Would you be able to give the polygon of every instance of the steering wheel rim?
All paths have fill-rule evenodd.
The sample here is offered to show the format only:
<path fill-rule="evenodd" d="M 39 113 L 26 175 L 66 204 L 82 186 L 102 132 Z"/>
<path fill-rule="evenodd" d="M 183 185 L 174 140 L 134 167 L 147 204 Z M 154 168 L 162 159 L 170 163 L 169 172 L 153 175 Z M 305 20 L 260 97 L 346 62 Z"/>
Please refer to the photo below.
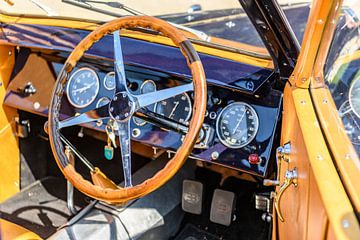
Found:
<path fill-rule="evenodd" d="M 170 178 L 174 176 L 184 163 L 191 152 L 201 129 L 205 114 L 207 101 L 206 88 L 206 80 L 205 75 L 200 58 L 190 42 L 181 32 L 171 25 L 164 21 L 150 16 L 129 16 L 116 19 L 101 26 L 92 32 L 78 44 L 68 58 L 59 74 L 53 90 L 52 96 L 49 108 L 49 117 L 48 126 L 49 138 L 52 151 L 58 166 L 64 175 L 78 190 L 91 197 L 111 203 L 120 203 L 141 197 L 157 189 L 167 182 Z M 112 189 L 107 186 L 100 184 L 94 184 L 82 177 L 75 169 L 64 152 L 64 147 L 61 141 L 60 127 L 61 123 L 59 119 L 60 113 L 61 100 L 63 95 L 68 74 L 73 70 L 79 60 L 92 45 L 106 35 L 121 29 L 138 28 L 148 28 L 160 32 L 165 36 L 170 38 L 181 51 L 187 62 L 193 78 L 194 102 L 193 107 L 192 118 L 189 125 L 189 130 L 184 139 L 182 144 L 172 159 L 168 161 L 164 168 L 159 171 L 152 177 L 137 185 L 131 187 Z"/>

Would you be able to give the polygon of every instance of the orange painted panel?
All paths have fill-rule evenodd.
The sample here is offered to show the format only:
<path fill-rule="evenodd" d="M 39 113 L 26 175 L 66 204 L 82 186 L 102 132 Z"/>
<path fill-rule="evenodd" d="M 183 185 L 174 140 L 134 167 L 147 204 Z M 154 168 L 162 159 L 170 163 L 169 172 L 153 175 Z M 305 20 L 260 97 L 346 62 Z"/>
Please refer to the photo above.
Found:
<path fill-rule="evenodd" d="M 14 109 L 4 106 L 3 103 L 7 87 L 14 63 L 14 48 L 7 46 L 0 46 L 0 84 L 1 82 L 0 91 L 0 161 L 0 203 L 19 191 L 20 157 L 17 138 L 14 133 L 15 127 L 15 123 L 14 119 L 18 112 Z"/>

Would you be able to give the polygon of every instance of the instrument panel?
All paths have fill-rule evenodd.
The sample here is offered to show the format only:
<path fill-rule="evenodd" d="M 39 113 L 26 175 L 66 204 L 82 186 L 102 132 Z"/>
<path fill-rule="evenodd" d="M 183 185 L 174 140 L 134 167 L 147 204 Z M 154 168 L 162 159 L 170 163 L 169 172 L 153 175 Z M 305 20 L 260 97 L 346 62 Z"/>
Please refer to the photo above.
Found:
<path fill-rule="evenodd" d="M 261 177 L 266 177 L 274 142 L 276 138 L 276 130 L 280 116 L 282 93 L 271 88 L 269 82 L 264 82 L 259 90 L 254 93 L 244 93 L 230 87 L 223 87 L 208 81 L 207 98 L 207 109 L 202 130 L 190 157 L 203 161 L 221 165 Z M 64 118 L 93 109 L 108 103 L 114 95 L 115 85 L 112 62 L 83 59 L 69 75 L 69 79 L 63 102 L 61 112 Z M 129 64 L 125 66 L 128 87 L 134 94 L 144 94 L 151 92 L 173 87 L 190 82 L 189 78 L 185 76 Z M 132 134 L 132 140 L 150 146 L 155 149 L 164 149 L 171 155 L 177 150 L 182 143 L 183 135 L 178 132 L 169 130 L 158 124 L 151 123 L 139 118 L 133 117 L 131 122 Z M 179 125 L 186 126 L 191 119 L 193 100 L 193 92 L 188 92 L 147 107 L 148 111 L 154 112 L 158 116 L 170 119 Z M 45 116 L 47 115 L 46 102 L 42 101 L 42 96 L 51 94 L 51 86 L 28 97 L 21 97 L 17 92 L 18 86 L 26 84 L 28 80 L 18 77 L 12 83 L 13 87 L 9 87 L 5 104 L 16 108 Z M 56 60 L 51 56 L 45 56 L 48 62 L 47 66 L 52 66 L 55 79 L 63 65 L 62 61 Z M 83 126 L 105 132 L 106 120 L 87 124 Z M 46 79 L 35 77 L 33 83 L 35 87 L 41 86 Z M 76 82 L 78 78 L 83 79 L 80 84 Z M 39 108 L 38 101 L 42 103 Z"/>
<path fill-rule="evenodd" d="M 206 116 L 204 122 L 204 130 L 193 152 L 192 157 L 200 160 L 209 161 L 265 177 L 267 165 L 270 155 L 279 113 L 282 94 L 269 88 L 269 92 L 260 96 L 245 96 L 241 94 L 236 94 L 230 90 L 208 85 L 208 103 Z M 76 79 L 84 70 L 86 77 L 90 71 L 94 76 L 90 75 L 94 79 L 99 78 L 100 87 L 92 84 L 91 99 L 95 97 L 93 102 L 85 100 L 91 97 L 86 94 L 86 90 L 90 89 L 90 83 L 85 82 L 84 86 L 77 86 L 75 91 L 71 81 L 68 82 L 68 95 L 78 90 L 83 96 L 87 105 L 83 107 L 68 101 L 79 113 L 86 111 L 91 108 L 100 106 L 109 102 L 113 95 L 115 87 L 114 74 L 110 69 L 106 70 L 94 67 L 89 71 L 89 66 L 81 66 L 71 74 L 70 79 Z M 132 139 L 154 147 L 175 152 L 182 142 L 182 135 L 155 125 L 137 117 L 133 116 L 131 124 L 133 133 Z M 184 80 L 176 77 L 162 75 L 149 71 L 145 73 L 139 69 L 135 68 L 127 71 L 127 80 L 129 88 L 133 94 L 144 94 L 184 84 Z M 187 92 L 146 107 L 150 111 L 182 124 L 186 126 L 191 119 L 193 99 L 193 92 Z M 254 155 L 258 157 L 258 162 L 249 162 L 249 158 Z M 93 124 L 96 129 L 103 130 L 105 122 L 102 126 Z"/>

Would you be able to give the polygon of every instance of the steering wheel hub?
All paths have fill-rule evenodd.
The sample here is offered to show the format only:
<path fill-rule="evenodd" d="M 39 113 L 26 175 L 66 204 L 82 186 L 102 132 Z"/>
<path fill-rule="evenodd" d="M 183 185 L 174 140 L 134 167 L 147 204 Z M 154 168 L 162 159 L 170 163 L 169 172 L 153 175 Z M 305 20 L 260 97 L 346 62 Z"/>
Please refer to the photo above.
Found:
<path fill-rule="evenodd" d="M 109 105 L 109 115 L 114 119 L 119 122 L 123 122 L 127 120 L 132 116 L 134 109 L 135 106 L 133 101 L 129 98 L 129 95 L 125 92 L 120 92 L 116 94 L 115 95 Z"/>

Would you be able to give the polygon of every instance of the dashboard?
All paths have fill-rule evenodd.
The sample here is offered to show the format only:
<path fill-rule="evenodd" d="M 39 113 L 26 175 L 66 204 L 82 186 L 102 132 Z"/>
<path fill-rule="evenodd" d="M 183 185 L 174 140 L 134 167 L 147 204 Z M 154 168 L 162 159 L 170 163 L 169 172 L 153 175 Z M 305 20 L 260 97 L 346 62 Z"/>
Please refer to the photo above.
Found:
<path fill-rule="evenodd" d="M 276 137 L 276 130 L 279 123 L 282 98 L 282 93 L 272 88 L 270 83 L 276 75 L 270 70 L 204 54 L 199 54 L 204 66 L 208 84 L 207 93 L 208 97 L 206 114 L 202 130 L 191 157 L 203 161 L 218 164 L 260 177 L 266 177 Z M 68 41 L 74 36 L 78 39 L 87 31 L 51 27 L 35 26 L 39 31 L 54 32 L 59 38 L 59 31 L 63 34 L 62 41 L 52 42 L 50 47 L 33 43 L 32 38 L 24 39 L 24 34 L 14 38 L 21 46 L 12 79 L 7 91 L 5 104 L 26 111 L 47 117 L 47 107 L 53 84 L 69 52 L 59 45 L 64 44 L 64 39 Z M 176 86 L 191 82 L 190 73 L 178 49 L 171 47 L 123 37 L 126 76 L 129 89 L 135 94 L 142 94 Z M 64 118 L 107 104 L 114 95 L 115 89 L 112 54 L 111 39 L 106 37 L 92 47 L 91 52 L 83 58 L 69 76 L 61 111 Z M 192 113 L 193 93 L 188 92 L 146 107 L 145 111 L 162 120 L 151 121 L 138 115 L 131 119 L 132 140 L 160 149 L 166 149 L 169 153 L 175 152 L 182 143 L 183 134 L 164 128 L 161 123 L 166 121 L 186 129 Z M 106 120 L 83 125 L 101 132 L 105 132 Z M 29 81 L 37 91 L 33 94 L 23 95 Z M 8 27 L 16 29 L 16 24 Z M 5 32 L 15 30 L 5 28 Z"/>

